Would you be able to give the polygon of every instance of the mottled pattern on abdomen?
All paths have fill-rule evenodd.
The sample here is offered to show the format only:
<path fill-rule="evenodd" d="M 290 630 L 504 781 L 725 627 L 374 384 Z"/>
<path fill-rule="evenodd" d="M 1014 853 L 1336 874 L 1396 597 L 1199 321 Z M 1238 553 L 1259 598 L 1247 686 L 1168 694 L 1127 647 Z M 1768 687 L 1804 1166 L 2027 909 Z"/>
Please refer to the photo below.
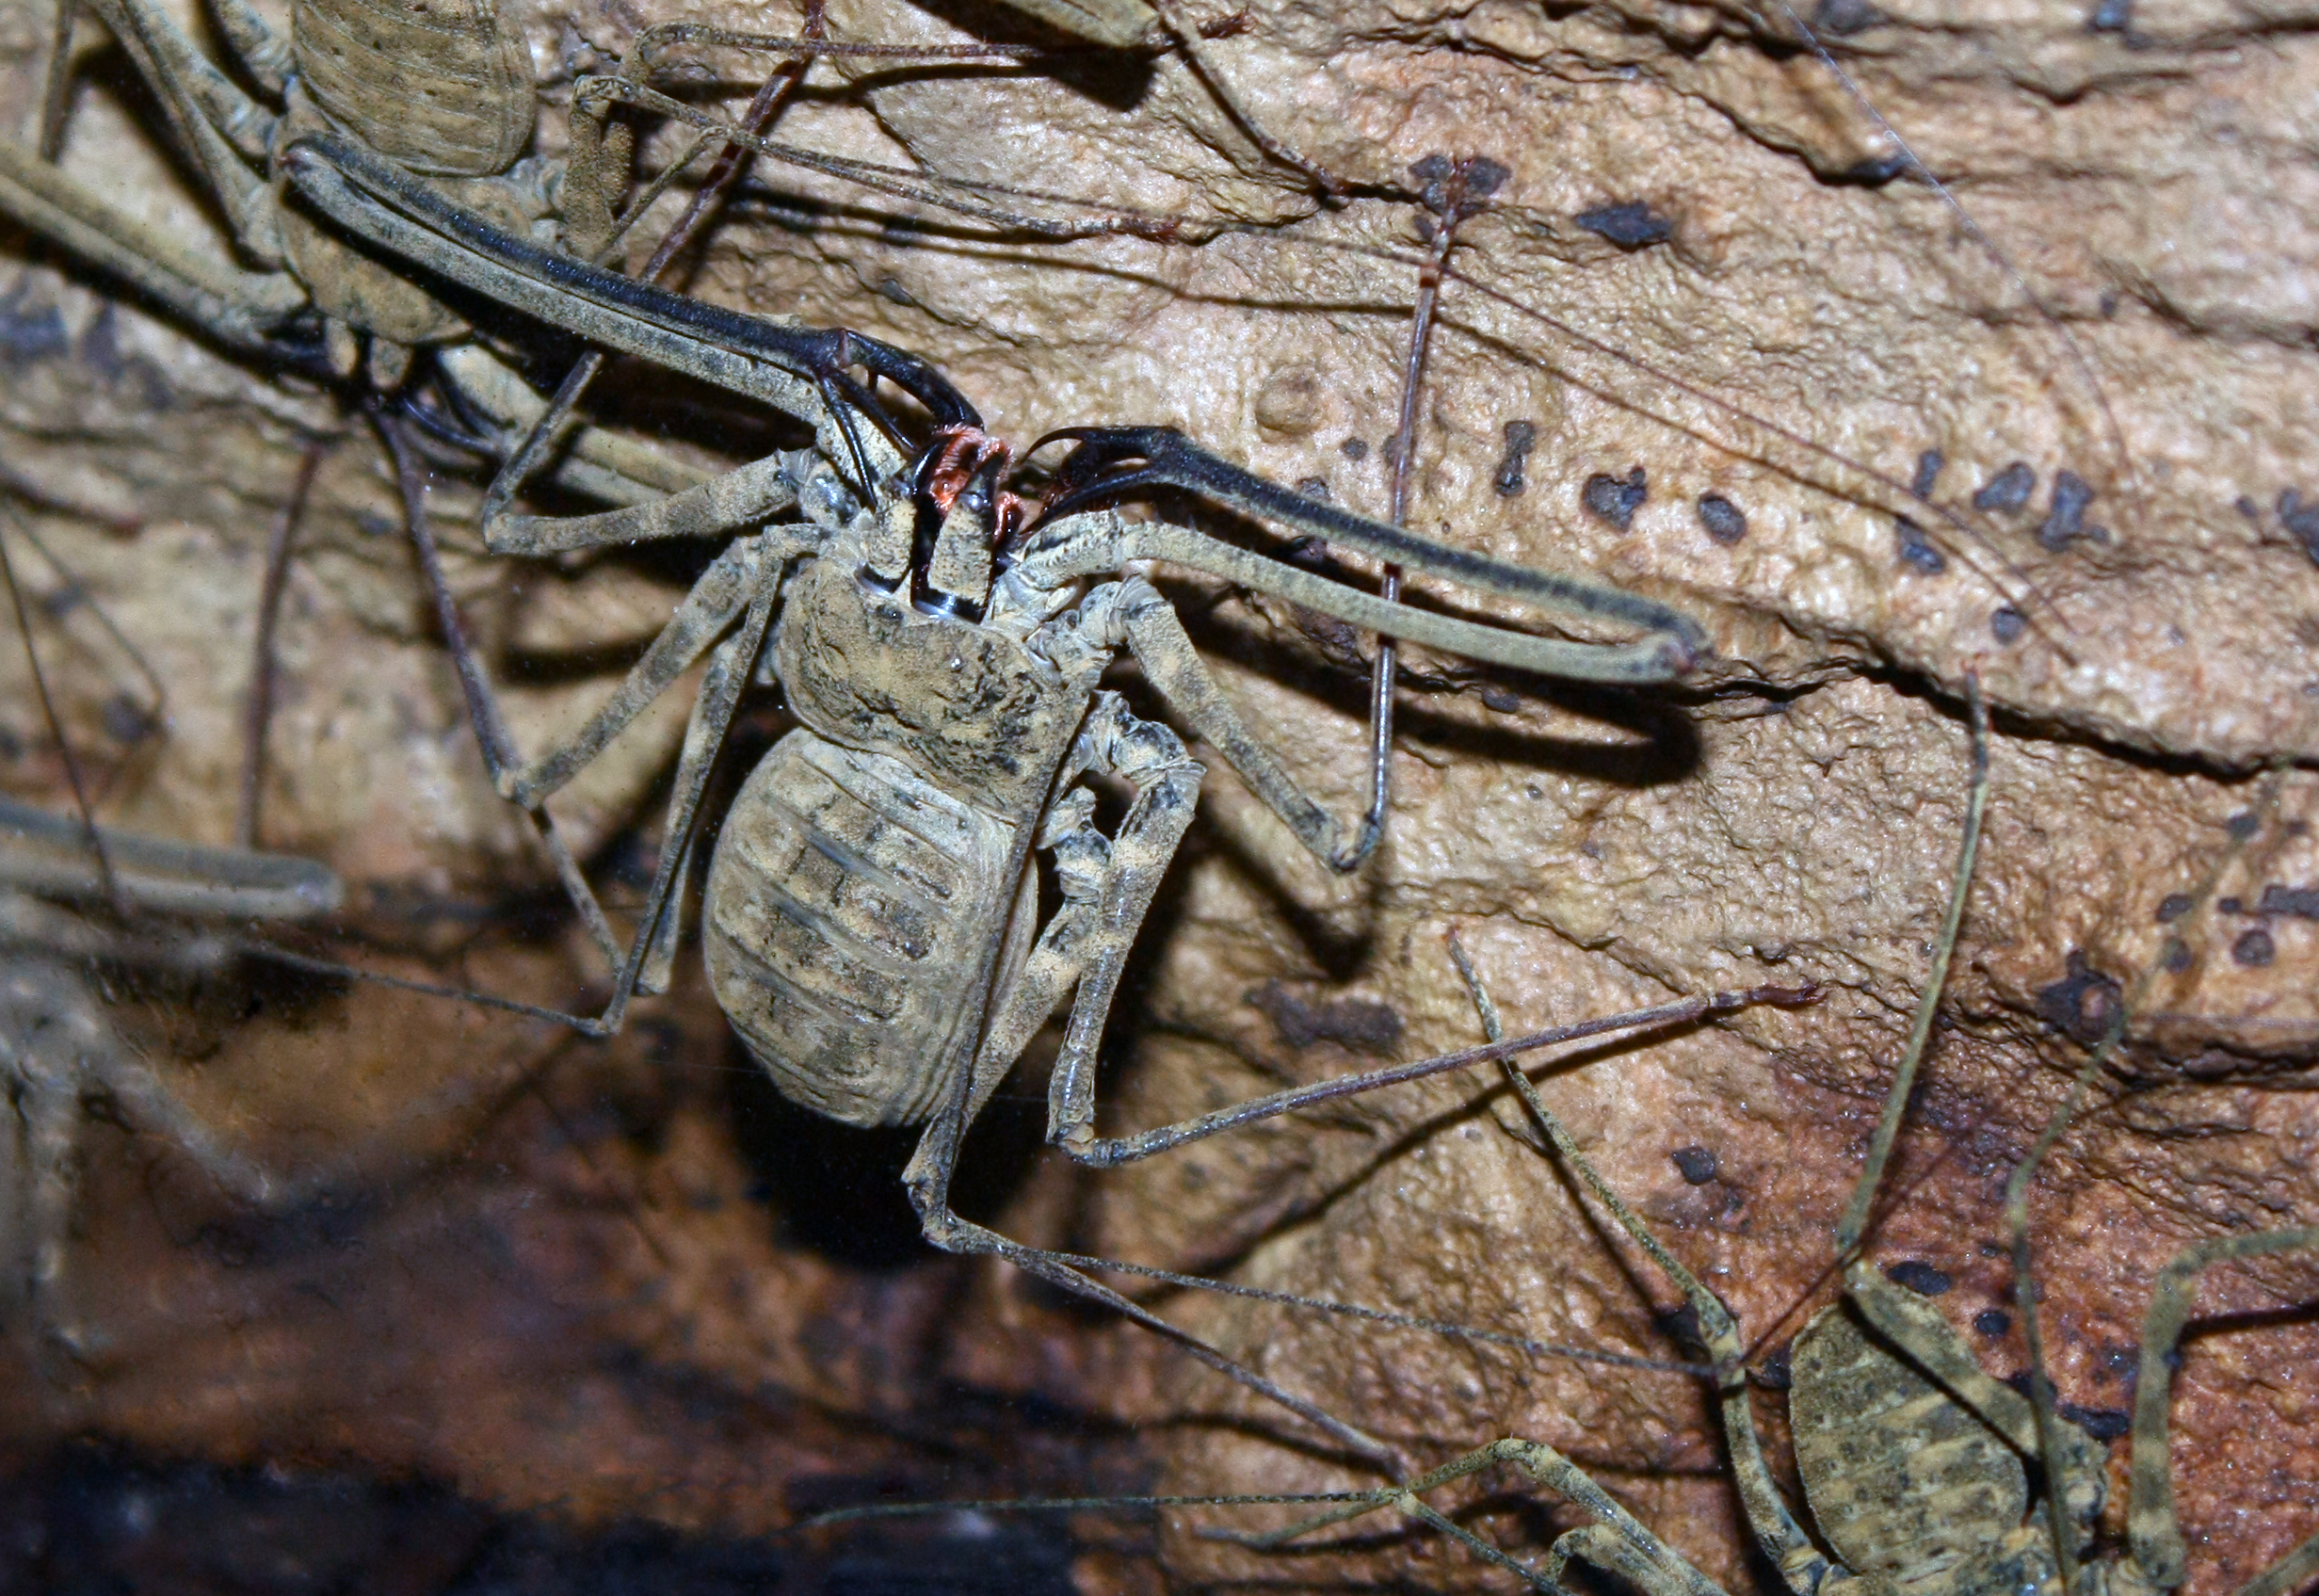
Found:
<path fill-rule="evenodd" d="M 2029 1495 L 2022 1462 L 1976 1415 L 1866 1332 L 1841 1304 L 1819 1314 L 1794 1345 L 1790 1405 L 1796 1452 L 1814 1519 L 1830 1546 L 1858 1574 L 1888 1576 L 1908 1596 L 2011 1596 L 2042 1584 L 2052 1566 L 2035 1531 L 2023 1528 Z"/>
<path fill-rule="evenodd" d="M 1013 884 L 1004 879 L 1015 829 L 931 787 L 896 759 L 847 750 L 800 729 L 786 735 L 753 771 L 725 818 L 708 877 L 703 949 L 716 992 L 728 1016 L 785 1096 L 841 1120 L 861 1125 L 915 1123 L 928 1118 L 977 1035 L 989 957 L 1005 934 Z"/>
<path fill-rule="evenodd" d="M 512 5 L 503 13 L 498 0 L 298 0 L 292 22 L 296 68 L 314 101 L 347 132 L 392 161 L 420 172 L 480 177 L 507 170 L 528 145 L 537 113 L 537 93 L 527 47 L 515 24 Z"/>

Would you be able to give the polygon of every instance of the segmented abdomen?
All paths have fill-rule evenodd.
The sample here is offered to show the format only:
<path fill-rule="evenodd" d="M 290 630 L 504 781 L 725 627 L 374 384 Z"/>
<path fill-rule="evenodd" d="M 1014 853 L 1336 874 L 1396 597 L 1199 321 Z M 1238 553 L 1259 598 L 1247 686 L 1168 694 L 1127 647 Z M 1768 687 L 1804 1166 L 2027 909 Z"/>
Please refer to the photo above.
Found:
<path fill-rule="evenodd" d="M 2024 1525 L 2029 1497 L 2023 1464 L 1999 1436 L 1946 1393 L 1865 1331 L 1841 1304 L 1821 1313 L 1794 1343 L 1790 1406 L 1797 1460 L 1814 1518 L 1828 1542 L 1855 1573 L 1888 1577 L 1906 1596 L 2013 1596 L 2043 1586 L 2053 1571 L 2038 1527 Z"/>
<path fill-rule="evenodd" d="M 719 1004 L 783 1094 L 834 1119 L 860 1125 L 919 1123 L 930 1115 L 980 1033 L 981 997 L 993 946 L 1007 939 L 1013 883 L 1004 879 L 1017 828 L 931 787 L 897 759 L 845 749 L 801 728 L 787 734 L 753 771 L 726 816 L 707 878 L 703 952 Z M 996 975 L 1003 982 L 1012 959 L 1001 959 Z"/>
<path fill-rule="evenodd" d="M 418 172 L 482 177 L 507 169 L 528 144 L 537 111 L 537 94 L 528 51 L 508 6 L 504 13 L 499 0 L 297 0 L 292 40 L 297 70 L 315 103 L 349 133 L 389 159 Z"/>

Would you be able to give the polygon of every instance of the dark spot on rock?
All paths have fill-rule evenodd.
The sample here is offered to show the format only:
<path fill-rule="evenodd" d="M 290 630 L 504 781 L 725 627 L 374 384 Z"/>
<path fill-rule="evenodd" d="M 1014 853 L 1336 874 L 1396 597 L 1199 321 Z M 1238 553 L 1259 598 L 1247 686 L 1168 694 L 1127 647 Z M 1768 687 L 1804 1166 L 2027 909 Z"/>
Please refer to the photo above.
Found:
<path fill-rule="evenodd" d="M 2314 563 L 2319 563 L 2319 503 L 2304 504 L 2297 490 L 2282 491 L 2278 503 L 2279 518 L 2285 529 L 2298 540 Z"/>
<path fill-rule="evenodd" d="M 1370 446 L 1365 441 L 1356 437 L 1348 437 L 1340 443 L 1339 452 L 1349 461 L 1357 463 L 1366 459 Z"/>
<path fill-rule="evenodd" d="M 2319 921 L 2319 887 L 2289 887 L 2276 882 L 2265 886 L 2258 906 L 2258 912 L 2268 915 L 2279 915 Z"/>
<path fill-rule="evenodd" d="M 1764 1389 L 1782 1391 L 1789 1390 L 1793 1383 L 1793 1344 L 1783 1344 L 1769 1354 L 1752 1377 L 1756 1384 Z"/>
<path fill-rule="evenodd" d="M 68 579 L 54 588 L 39 595 L 35 601 L 36 606 L 42 614 L 53 620 L 61 620 L 90 601 L 88 588 L 76 580 Z"/>
<path fill-rule="evenodd" d="M 2106 1035 L 2123 997 L 2119 984 L 2113 977 L 2088 968 L 2083 951 L 2072 948 L 2068 955 L 2065 977 L 2037 991 L 2034 1007 L 2041 1019 L 2085 1045 L 2096 1044 Z"/>
<path fill-rule="evenodd" d="M 1522 706 L 1522 701 L 1520 696 L 1509 690 L 1493 685 L 1483 686 L 1481 697 L 1485 707 L 1496 713 L 1512 714 L 1519 712 Z"/>
<path fill-rule="evenodd" d="M 2250 841 L 2256 835 L 2260 826 L 2260 817 L 2251 810 L 2235 812 L 2225 823 L 2226 833 L 2235 842 L 2244 843 Z"/>
<path fill-rule="evenodd" d="M 2101 0 L 2087 19 L 2088 31 L 2124 33 L 2130 32 L 2132 20 L 2132 0 Z"/>
<path fill-rule="evenodd" d="M 2260 508 L 2250 496 L 2241 493 L 2233 502 L 2233 507 L 2247 521 L 2259 524 L 2261 517 Z"/>
<path fill-rule="evenodd" d="M 1812 24 L 1815 32 L 1839 37 L 1845 37 L 1862 32 L 1878 24 L 1883 19 L 1881 13 L 1866 0 L 1819 0 L 1813 11 Z"/>
<path fill-rule="evenodd" d="M 1924 574 L 1937 575 L 1946 571 L 1946 558 L 1922 527 L 1906 517 L 1895 519 L 1899 556 L 1904 563 Z"/>
<path fill-rule="evenodd" d="M 2001 1337 L 2008 1333 L 2011 1324 L 2010 1314 L 2001 1310 L 1989 1309 L 1976 1314 L 1972 1322 L 1973 1328 L 1977 1333 L 1992 1339 Z"/>
<path fill-rule="evenodd" d="M 1647 499 L 1646 473 L 1642 466 L 1635 465 L 1624 480 L 1603 474 L 1596 474 L 1588 477 L 1582 491 L 1582 503 L 1589 512 L 1623 532 L 1630 530 L 1634 514 Z"/>
<path fill-rule="evenodd" d="M 2072 542 L 2083 540 L 2105 544 L 2110 539 L 2105 527 L 2085 524 L 2083 516 L 2097 495 L 2088 484 L 2066 469 L 2057 475 L 2052 492 L 2049 513 L 2036 534 L 2041 545 L 2051 552 L 2060 552 Z"/>
<path fill-rule="evenodd" d="M 1403 1023 L 1395 1010 L 1382 1003 L 1358 998 L 1334 999 L 1319 1005 L 1308 1005 L 1276 979 L 1246 994 L 1244 999 L 1270 1020 L 1281 1043 L 1298 1051 L 1324 1040 L 1361 1051 L 1383 1053 L 1397 1045 L 1403 1036 Z"/>
<path fill-rule="evenodd" d="M 1685 1183 L 1694 1186 L 1707 1184 L 1716 1179 L 1718 1165 L 1715 1154 L 1705 1147 L 1694 1144 L 1674 1150 L 1669 1155 Z"/>
<path fill-rule="evenodd" d="M 1504 427 L 1506 452 L 1493 481 L 1493 490 L 1500 497 L 1519 496 L 1526 488 L 1525 471 L 1527 459 L 1537 441 L 1537 424 L 1527 420 L 1507 421 Z"/>
<path fill-rule="evenodd" d="M 104 702 L 101 712 L 101 720 L 106 734 L 116 742 L 125 745 L 135 745 L 159 730 L 158 720 L 147 708 L 125 692 L 116 694 Z"/>
<path fill-rule="evenodd" d="M 1928 501 L 1945 464 L 1945 458 L 1939 449 L 1928 449 L 1919 454 L 1910 486 L 1910 493 L 1921 501 Z"/>
<path fill-rule="evenodd" d="M 2256 927 L 2244 932 L 2231 945 L 2231 959 L 2242 967 L 2257 968 L 2269 965 L 2275 958 L 2276 948 L 2272 936 L 2266 929 Z"/>
<path fill-rule="evenodd" d="M 1324 503 L 1333 503 L 1333 493 L 1327 480 L 1319 476 L 1308 476 L 1299 479 L 1295 486 L 1299 494 L 1310 499 Z"/>
<path fill-rule="evenodd" d="M 2194 905 L 2192 897 L 2185 894 L 2172 894 L 2162 899 L 2156 910 L 2156 919 L 2159 924 L 2170 924 L 2190 911 Z"/>
<path fill-rule="evenodd" d="M 2036 487 L 2036 474 L 2024 461 L 2015 460 L 1988 481 L 1972 496 L 1973 507 L 1981 511 L 2011 513 L 2019 510 L 2027 504 Z"/>
<path fill-rule="evenodd" d="M 1602 205 L 1576 214 L 1572 219 L 1578 227 L 1602 237 L 1621 249 L 1635 250 L 1664 242 L 1672 234 L 1672 222 L 1653 211 L 1649 204 L 1638 201 Z"/>
<path fill-rule="evenodd" d="M 1920 1296 L 1932 1297 L 1942 1295 L 1952 1289 L 1954 1282 L 1949 1275 L 1928 1264 L 1916 1260 L 1904 1260 L 1887 1266 L 1882 1272 L 1893 1282 Z"/>
<path fill-rule="evenodd" d="M 2180 975 L 2189 970 L 2194 960 L 2190 946 L 2180 937 L 2168 937 L 2162 949 L 2160 959 L 2161 967 L 2166 974 Z"/>
<path fill-rule="evenodd" d="M 1991 613 L 1990 632 L 1999 644 L 2009 644 L 2019 639 L 2026 632 L 2027 624 L 2026 618 L 2018 610 L 2009 605 L 2001 605 Z"/>
<path fill-rule="evenodd" d="M 1697 504 L 1699 517 L 1710 540 L 1723 546 L 1736 545 L 1745 538 L 1747 528 L 1747 516 L 1734 503 L 1720 494 L 1709 493 L 1699 497 Z"/>

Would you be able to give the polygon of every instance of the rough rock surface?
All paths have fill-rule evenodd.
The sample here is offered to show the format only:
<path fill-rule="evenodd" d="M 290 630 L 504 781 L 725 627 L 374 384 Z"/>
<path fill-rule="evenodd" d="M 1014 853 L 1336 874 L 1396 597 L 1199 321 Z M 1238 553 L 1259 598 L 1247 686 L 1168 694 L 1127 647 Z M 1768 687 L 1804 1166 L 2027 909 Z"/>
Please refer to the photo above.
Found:
<path fill-rule="evenodd" d="M 2062 1399 L 2089 1411 L 2130 1407 L 2131 1348 L 2157 1266 L 2181 1244 L 2232 1230 L 2319 1221 L 2319 170 L 2304 122 L 2319 86 L 2311 13 L 1822 6 L 1850 71 L 2045 308 L 1921 185 L 1827 70 L 1738 7 L 1253 6 L 1211 47 L 1273 133 L 1353 183 L 1322 209 L 1170 56 L 1013 73 L 885 66 L 798 105 L 781 136 L 862 158 L 1249 226 L 1054 245 L 763 165 L 691 282 L 728 303 L 845 322 L 937 360 L 995 429 L 1159 421 L 1228 455 L 1379 512 L 1385 502 L 1414 267 L 1329 247 L 1416 245 L 1409 167 L 1429 154 L 1486 154 L 1511 169 L 1445 289 L 1416 436 L 1413 525 L 1466 545 L 1621 585 L 1683 605 L 1716 649 L 1699 684 L 1637 699 L 1409 660 L 1387 844 L 1338 880 L 1296 849 L 1226 772 L 1138 948 L 1133 1001 L 1114 1019 L 1119 1126 L 1148 1123 L 1480 1035 L 1441 943 L 1457 928 L 1515 1030 L 1759 981 L 1821 983 L 1821 1005 L 1578 1053 L 1543 1088 L 1584 1146 L 1767 1351 L 1828 1297 L 1829 1238 L 1928 963 L 1965 787 L 1962 686 L 1976 670 L 2000 717 L 1988 840 L 1941 1035 L 1873 1243 L 1879 1260 L 1929 1265 L 1967 1343 L 2000 1375 L 2022 1367 L 2008 1308 L 2005 1176 L 2066 1090 L 2107 1005 L 2133 994 L 2129 1039 L 2036 1186 L 2038 1285 Z M 510 1370 L 418 1363 L 416 1423 L 236 1428 L 234 1414 L 341 1411 L 309 1394 L 344 1378 L 330 1352 L 270 1355 L 272 1404 L 221 1398 L 181 1420 L 148 1391 L 202 1389 L 156 1348 L 75 1422 L 246 1457 L 269 1446 L 448 1472 L 525 1504 L 757 1528 L 781 1517 L 766 1481 L 862 1467 L 861 1442 L 776 1417 L 702 1414 L 738 1391 L 782 1392 L 818 1413 L 902 1412 L 929 1368 L 976 1389 L 1102 1409 L 1142 1427 L 1163 1484 L 1186 1491 L 1344 1489 L 1374 1482 L 1281 1443 L 1295 1427 L 1140 1336 L 1071 1334 L 1043 1299 L 989 1277 L 850 1279 L 809 1247 L 774 1248 L 727 1122 L 698 1089 L 655 1098 L 650 1070 L 579 1077 L 570 1098 L 633 1109 L 643 1139 L 580 1140 L 653 1192 L 662 1241 L 614 1244 L 569 1217 L 604 1200 L 560 1170 L 447 1179 L 416 1208 L 519 1227 L 491 1201 L 557 1216 L 536 1278 L 664 1386 L 557 1387 L 552 1415 Z M 320 397 L 217 361 L 137 314 L 33 269 L 6 298 L 8 478 L 171 692 L 165 737 L 110 706 L 124 669 L 91 641 L 65 684 L 69 725 L 119 766 L 107 802 L 126 824 L 219 842 L 229 829 L 246 637 L 266 534 L 305 439 L 357 432 L 328 456 L 285 627 L 266 836 L 389 893 L 467 901 L 541 878 L 463 734 L 456 686 L 419 619 L 376 449 Z M 1483 1082 L 1438 1079 L 1238 1134 L 1117 1174 L 1048 1169 L 1010 1201 L 1023 1233 L 1592 1350 L 1680 1357 L 1668 1292 L 1510 1131 Z M 1502 1433 L 1568 1452 L 1727 1584 L 1757 1578 L 1698 1386 L 1213 1298 L 1166 1298 L 1167 1312 L 1428 1465 Z M 2227 1592 L 2319 1525 L 2319 1263 L 2218 1271 L 2199 1298 L 2246 1326 L 2194 1344 L 2175 1405 L 2177 1482 L 2193 1547 L 2190 1590 Z M 1284 604 L 1173 583 L 1229 691 L 1316 797 L 1348 810 L 1361 796 L 1361 683 L 1347 638 Z M 602 691 L 599 667 L 673 590 L 651 572 L 461 569 L 476 599 L 562 667 L 539 717 Z M 1485 1583 L 1463 1552 L 1382 1528 L 1348 1548 L 1295 1557 L 1182 1534 L 1164 1546 L 1183 1584 Z M 626 46 L 641 20 L 791 29 L 790 13 L 540 7 L 531 19 L 548 98 Z M 192 228 L 160 159 L 93 89 L 68 156 Z M 953 23 L 1020 34 L 996 12 L 832 8 L 841 38 L 954 38 Z M 1497 1544 L 1533 1550 L 1574 1520 L 1506 1481 L 1470 1522 Z M 675 734 L 672 720 L 605 769 L 583 834 L 624 820 Z M 59 802 L 52 747 L 11 690 L 9 791 Z M 676 997 L 669 1032 L 723 1059 L 715 1022 Z M 913 1379 L 878 1384 L 869 1352 L 914 1347 Z M 422 1258 L 418 1242 L 381 1220 L 366 1253 Z M 37 18 L 9 11 L 8 40 L 28 61 Z M 286 1321 L 270 1346 L 343 1346 Z"/>

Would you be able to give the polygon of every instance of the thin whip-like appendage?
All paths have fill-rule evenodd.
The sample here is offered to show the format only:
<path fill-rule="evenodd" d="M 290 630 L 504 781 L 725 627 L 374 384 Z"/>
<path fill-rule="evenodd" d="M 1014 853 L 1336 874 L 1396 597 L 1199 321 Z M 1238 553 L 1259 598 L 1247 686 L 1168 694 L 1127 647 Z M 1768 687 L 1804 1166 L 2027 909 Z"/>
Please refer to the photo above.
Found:
<path fill-rule="evenodd" d="M 595 93 L 630 104 L 725 138 L 788 165 L 837 177 L 872 191 L 915 202 L 1010 231 L 1065 239 L 1117 234 L 1173 240 L 1189 231 L 1184 219 L 1041 191 L 942 176 L 826 153 L 747 134 L 734 125 L 646 86 L 620 78 L 591 79 Z M 1101 215 L 1074 221 L 1038 218 L 957 198 L 960 193 L 990 193 L 1080 207 Z M 1211 227 L 1211 233 L 1237 230 L 1235 224 Z"/>
<path fill-rule="evenodd" d="M 116 913 L 125 918 L 130 908 L 113 868 L 109 854 L 96 824 L 80 766 L 62 728 L 33 637 L 27 606 L 5 537 L 0 537 L 0 578 L 4 576 L 38 699 L 74 798 L 76 814 L 86 845 L 96 863 L 105 895 Z M 12 508 L 0 506 L 8 520 L 23 530 L 23 524 Z"/>
<path fill-rule="evenodd" d="M 1961 928 L 1984 823 L 1989 777 L 1989 716 L 1976 671 L 1968 670 L 1964 677 L 1970 724 L 1971 764 L 1965 822 L 1942 927 L 1906 1048 L 1888 1095 L 1861 1173 L 1836 1231 L 1836 1248 L 1840 1264 L 1859 1247 L 1928 1044 Z"/>
<path fill-rule="evenodd" d="M 1715 1374 L 1714 1366 L 1688 1362 L 1608 1352 L 1538 1340 L 1451 1322 L 1243 1284 L 1088 1255 L 1056 1254 L 1081 1269 L 1118 1272 L 1181 1287 L 1360 1320 L 1392 1329 L 1412 1330 L 1451 1339 L 1491 1345 L 1531 1355 L 1640 1371 L 1704 1377 Z"/>
<path fill-rule="evenodd" d="M 1457 213 L 1455 203 L 1444 208 L 1428 267 L 1421 269 L 1393 451 L 1390 524 L 1406 528 L 1418 410 L 1442 266 L 1452 247 Z M 1365 854 L 1381 835 L 1391 799 L 1391 759 L 1398 644 L 1390 635 L 1378 635 L 1371 690 L 1370 798 L 1356 852 Z M 1390 563 L 1383 568 L 1379 595 L 1386 604 L 1398 604 L 1402 588 L 1402 570 Z"/>
<path fill-rule="evenodd" d="M 466 632 L 443 566 L 427 510 L 425 472 L 398 420 L 374 400 L 368 410 L 394 460 L 406 517 L 406 530 L 434 604 L 439 627 L 452 654 L 475 731 L 494 783 L 502 772 L 521 767 L 522 762 Z M 593 940 L 616 971 L 622 965 L 622 948 L 562 838 L 543 810 L 532 810 L 530 815 L 567 892 L 578 908 Z"/>
<path fill-rule="evenodd" d="M 1335 201 L 1348 190 L 1344 181 L 1272 135 L 1253 114 L 1240 103 L 1230 83 L 1230 77 L 1209 55 L 1198 27 L 1185 21 L 1174 0 L 1148 0 L 1214 97 L 1241 130 L 1270 158 L 1301 173 L 1320 189 L 1325 200 Z"/>
<path fill-rule="evenodd" d="M 2139 480 L 2121 427 L 2086 354 L 2062 320 L 2022 275 L 2003 250 L 1918 155 L 1908 141 L 1858 85 L 1787 0 L 1774 0 L 1811 50 L 1884 136 L 1891 139 L 1909 173 L 1929 187 L 1967 234 L 1994 261 L 2010 284 L 2027 299 L 2056 337 L 2101 411 L 2130 494 L 2139 499 Z"/>
<path fill-rule="evenodd" d="M 1530 1079 L 1510 1056 L 1500 1059 L 1506 1077 L 1554 1148 L 1599 1201 L 1611 1212 L 1616 1221 L 1689 1298 L 1703 1294 L 1703 1288 L 1687 1267 L 1671 1255 L 1586 1158 L 1559 1120 L 1543 1103 Z M 1490 1043 L 1501 1042 L 1505 1035 L 1502 1019 L 1453 927 L 1445 939 L 1452 959 L 1475 1003 Z M 1716 1372 L 1711 1365 L 1699 1372 L 1712 1376 Z"/>
<path fill-rule="evenodd" d="M 800 1534 L 840 1523 L 954 1513 L 1013 1512 L 1021 1513 L 1109 1511 L 1200 1507 L 1312 1506 L 1391 1500 L 1392 1491 L 1265 1494 L 1183 1495 L 949 1500 L 920 1503 L 882 1504 L 828 1510 L 799 1521 L 783 1533 Z"/>
<path fill-rule="evenodd" d="M 2009 1233 L 2014 1292 L 2031 1373 L 2030 1393 L 2040 1449 L 2046 1459 L 2062 1457 L 2054 1392 L 2044 1372 L 2043 1340 L 2033 1277 L 2034 1257 L 2029 1235 L 2028 1192 L 2037 1169 L 2070 1124 L 2106 1058 L 2122 1040 L 2133 1012 L 2163 969 L 2155 959 L 2141 970 L 2133 986 L 2118 1001 L 2100 1040 L 2088 1053 L 2061 1105 L 2053 1112 L 2028 1153 L 2007 1178 L 2004 1211 Z M 2255 826 L 2231 829 L 2229 842 L 2191 897 L 2191 913 L 2202 908 L 2276 804 L 2287 767 L 2283 764 L 2271 769 L 2252 809 Z M 2073 1535 L 2065 1524 L 2063 1494 L 2057 1484 L 2047 1493 L 2047 1517 L 2066 1596 L 2072 1596 L 2078 1567 Z"/>
<path fill-rule="evenodd" d="M 100 604 L 91 602 L 81 607 L 121 653 L 145 684 L 153 699 L 150 708 L 142 712 L 148 723 L 157 726 L 166 723 L 169 695 L 155 668 Z M 30 524 L 19 519 L 14 522 L 16 532 L 48 565 L 59 581 L 74 590 L 85 590 L 86 584 L 47 544 Z M 78 507 L 64 506 L 68 514 L 96 520 L 124 536 L 139 530 L 138 523 L 119 527 Z M 7 491 L 19 492 L 12 483 Z"/>
<path fill-rule="evenodd" d="M 276 678 L 275 640 L 296 533 L 325 450 L 322 442 L 309 442 L 295 476 L 289 498 L 270 535 L 257 611 L 250 680 L 244 713 L 244 741 L 235 829 L 236 846 L 255 849 L 260 825 L 261 792 L 265 770 L 265 742 L 270 719 Z"/>

